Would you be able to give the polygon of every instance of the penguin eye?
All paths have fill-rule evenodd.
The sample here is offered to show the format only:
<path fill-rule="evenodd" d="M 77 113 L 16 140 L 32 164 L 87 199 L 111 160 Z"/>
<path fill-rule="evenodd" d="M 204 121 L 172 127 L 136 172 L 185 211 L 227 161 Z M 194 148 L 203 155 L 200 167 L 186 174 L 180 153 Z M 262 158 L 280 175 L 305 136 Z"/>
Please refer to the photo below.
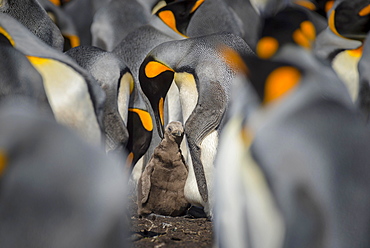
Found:
<path fill-rule="evenodd" d="M 172 132 L 172 128 L 170 127 L 167 129 L 171 132 Z"/>

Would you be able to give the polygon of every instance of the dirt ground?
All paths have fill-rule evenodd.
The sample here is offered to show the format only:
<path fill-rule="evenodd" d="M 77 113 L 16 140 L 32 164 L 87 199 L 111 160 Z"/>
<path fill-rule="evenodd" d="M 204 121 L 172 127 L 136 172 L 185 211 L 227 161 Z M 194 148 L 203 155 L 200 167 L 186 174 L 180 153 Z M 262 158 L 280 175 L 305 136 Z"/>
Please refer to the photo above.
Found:
<path fill-rule="evenodd" d="M 191 247 L 204 248 L 212 247 L 213 241 L 213 237 L 212 222 L 210 221 L 197 211 L 189 210 L 190 215 L 177 217 L 172 217 L 151 215 L 146 218 L 142 218 L 137 215 L 137 207 L 134 198 L 131 194 L 129 208 L 129 212 L 131 217 L 130 234 L 130 240 L 132 243 L 134 248 L 154 248 L 167 247 L 180 248 Z"/>

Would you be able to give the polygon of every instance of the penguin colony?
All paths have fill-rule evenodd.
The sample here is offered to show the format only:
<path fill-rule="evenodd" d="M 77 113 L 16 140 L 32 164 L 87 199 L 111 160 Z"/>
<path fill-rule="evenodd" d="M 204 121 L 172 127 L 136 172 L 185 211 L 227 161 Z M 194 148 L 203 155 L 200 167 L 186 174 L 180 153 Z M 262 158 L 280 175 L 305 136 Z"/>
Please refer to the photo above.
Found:
<path fill-rule="evenodd" d="M 370 2 L 365 0 L 113 0 L 0 0 L 0 247 L 130 247 L 128 239 L 127 192 L 137 185 L 139 214 L 181 215 L 189 205 L 200 207 L 214 224 L 214 247 L 370 247 L 370 130 L 369 126 L 370 102 Z"/>

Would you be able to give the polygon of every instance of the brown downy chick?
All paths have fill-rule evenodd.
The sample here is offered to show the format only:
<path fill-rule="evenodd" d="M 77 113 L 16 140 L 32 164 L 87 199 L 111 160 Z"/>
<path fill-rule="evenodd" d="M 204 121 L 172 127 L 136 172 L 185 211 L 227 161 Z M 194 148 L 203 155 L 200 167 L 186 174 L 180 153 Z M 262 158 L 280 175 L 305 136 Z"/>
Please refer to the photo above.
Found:
<path fill-rule="evenodd" d="M 178 216 L 184 214 L 189 205 L 184 196 L 184 188 L 188 173 L 188 168 L 185 162 L 180 149 L 180 144 L 183 138 L 184 133 L 184 129 L 181 122 L 175 121 L 168 124 L 165 129 L 164 138 L 161 142 L 155 149 L 153 154 L 149 162 L 146 166 L 138 182 L 138 214 L 144 216 L 152 213 L 157 214 L 171 216 Z"/>

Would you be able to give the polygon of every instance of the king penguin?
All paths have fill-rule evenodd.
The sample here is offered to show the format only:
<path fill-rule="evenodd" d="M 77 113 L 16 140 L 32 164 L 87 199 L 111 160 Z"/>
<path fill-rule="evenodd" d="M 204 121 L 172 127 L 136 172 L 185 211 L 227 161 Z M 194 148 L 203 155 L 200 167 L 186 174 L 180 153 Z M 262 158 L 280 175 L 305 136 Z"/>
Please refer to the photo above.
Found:
<path fill-rule="evenodd" d="M 90 247 L 94 248 L 113 247 L 129 247 L 128 234 L 128 221 L 126 210 L 126 173 L 113 158 L 108 158 L 101 149 L 89 145 L 77 136 L 75 132 L 59 124 L 40 112 L 31 100 L 22 99 L 17 101 L 2 103 L 0 111 L 0 183 L 0 246 L 9 248 L 22 247 L 42 248 L 51 247 Z"/>
<path fill-rule="evenodd" d="M 142 62 L 150 51 L 156 46 L 164 42 L 173 40 L 173 38 L 150 25 L 145 25 L 128 34 L 117 46 L 113 51 L 119 58 L 123 60 L 130 70 L 134 79 L 134 87 L 130 97 L 130 104 L 129 115 L 132 115 L 132 119 L 136 119 L 141 118 L 143 125 L 145 128 L 138 132 L 139 137 L 145 137 L 141 134 L 145 133 L 150 134 L 150 143 L 149 147 L 145 147 L 145 155 L 142 161 L 144 165 L 148 162 L 153 152 L 155 147 L 159 144 L 160 140 L 156 128 L 152 128 L 155 126 L 154 121 L 154 115 L 149 102 L 143 93 L 139 81 L 139 69 Z M 132 128 L 134 133 L 136 133 L 136 127 L 128 123 L 128 129 Z M 133 154 L 132 153 L 133 163 L 140 158 Z M 142 113 L 141 117 L 136 114 Z M 134 143 L 129 142 L 129 146 Z"/>
<path fill-rule="evenodd" d="M 107 152 L 116 151 L 123 151 L 127 144 L 129 135 L 126 127 L 128 111 L 129 93 L 133 79 L 126 65 L 114 54 L 92 46 L 80 46 L 66 51 L 66 54 L 75 59 L 78 64 L 89 72 L 97 81 L 102 89 L 104 90 L 106 97 L 104 108 L 104 116 L 103 120 L 105 132 L 106 142 L 105 146 Z"/>
<path fill-rule="evenodd" d="M 168 90 L 174 80 L 179 90 L 179 95 L 185 130 L 185 134 L 191 158 L 186 159 L 189 166 L 189 173 L 185 188 L 185 197 L 193 205 L 202 207 L 210 218 L 212 214 L 212 183 L 213 161 L 217 150 L 218 134 L 222 127 L 223 117 L 229 101 L 231 83 L 235 73 L 224 61 L 218 50 L 222 45 L 231 47 L 243 54 L 252 54 L 251 50 L 242 38 L 230 33 L 226 33 L 163 43 L 154 48 L 147 56 L 141 65 L 139 73 L 139 78 L 142 90 L 149 100 L 155 114 L 155 118 L 159 134 L 163 137 L 163 127 L 165 118 L 164 111 L 164 101 Z"/>
<path fill-rule="evenodd" d="M 105 99 L 104 91 L 100 88 L 98 84 L 90 74 L 79 66 L 73 59 L 45 44 L 12 17 L 4 13 L 0 13 L 0 31 L 9 41 L 15 48 L 27 56 L 33 67 L 41 74 L 46 94 L 51 107 L 57 121 L 66 125 L 76 130 L 89 142 L 100 145 L 102 141 L 102 130 L 103 106 Z"/>
<path fill-rule="evenodd" d="M 356 107 L 341 99 L 342 90 L 333 91 L 331 80 L 341 81 L 335 73 L 323 73 L 323 66 L 312 66 L 316 63 L 311 54 L 299 47 L 285 46 L 279 55 L 280 59 L 268 60 L 249 56 L 243 58 L 246 65 L 245 73 L 248 79 L 244 81 L 244 91 L 238 90 L 239 95 L 234 95 L 235 105 L 240 107 L 235 108 L 221 135 L 220 148 L 216 164 L 217 172 L 216 183 L 215 225 L 216 239 L 219 247 L 364 247 L 369 245 L 366 229 L 370 201 L 361 199 L 369 192 L 369 156 L 367 150 L 370 132 L 361 120 Z M 354 228 L 348 231 L 348 225 Z"/>
<path fill-rule="evenodd" d="M 362 44 L 370 28 L 370 14 L 368 1 L 359 0 L 353 1 L 347 1 L 339 0 L 334 2 L 333 6 L 328 13 L 328 27 L 318 35 L 317 40 L 315 43 L 315 52 L 318 56 L 331 62 L 334 69 L 346 84 L 349 91 L 354 102 L 357 100 L 359 88 L 359 78 L 357 66 L 362 54 Z"/>
<path fill-rule="evenodd" d="M 197 0 L 191 1 L 183 0 L 171 2 L 156 11 L 155 13 L 159 18 L 176 32 L 185 37 L 194 37 L 221 32 L 231 32 L 242 37 L 253 50 L 254 50 L 257 37 L 261 22 L 261 18 L 249 0 L 243 1 L 237 0 L 217 1 Z"/>
<path fill-rule="evenodd" d="M 59 29 L 58 28 L 49 17 L 46 12 L 37 0 L 21 0 L 17 1 L 5 0 L 0 1 L 0 12 L 5 13 L 11 16 L 17 20 L 25 26 L 29 30 L 47 44 L 58 50 L 62 51 L 64 42 L 63 38 Z"/>
<path fill-rule="evenodd" d="M 107 152 L 128 152 L 127 166 L 132 169 L 136 163 L 144 154 L 148 148 L 152 137 L 152 122 L 148 112 L 134 107 L 134 101 L 131 99 L 135 88 L 133 76 L 125 63 L 114 54 L 92 46 L 80 46 L 65 52 L 77 61 L 77 63 L 91 73 L 93 77 L 97 80 L 101 88 L 105 91 L 106 97 L 104 116 L 104 124 L 106 139 L 106 148 Z"/>

